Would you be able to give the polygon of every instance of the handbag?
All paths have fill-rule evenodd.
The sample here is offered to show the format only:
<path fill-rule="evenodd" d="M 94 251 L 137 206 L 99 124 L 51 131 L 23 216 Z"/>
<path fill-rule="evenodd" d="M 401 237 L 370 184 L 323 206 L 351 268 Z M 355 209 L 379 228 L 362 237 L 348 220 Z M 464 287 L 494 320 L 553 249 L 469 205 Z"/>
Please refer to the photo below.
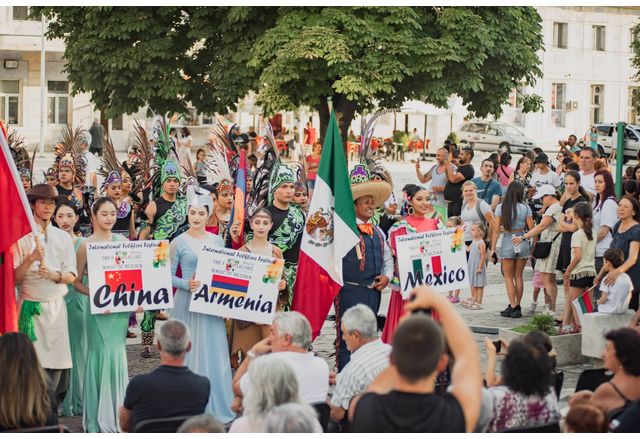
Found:
<path fill-rule="evenodd" d="M 533 251 L 532 256 L 537 259 L 543 259 L 547 258 L 550 254 L 553 243 L 562 233 L 558 233 L 551 241 L 547 242 L 538 242 L 535 247 Z"/>

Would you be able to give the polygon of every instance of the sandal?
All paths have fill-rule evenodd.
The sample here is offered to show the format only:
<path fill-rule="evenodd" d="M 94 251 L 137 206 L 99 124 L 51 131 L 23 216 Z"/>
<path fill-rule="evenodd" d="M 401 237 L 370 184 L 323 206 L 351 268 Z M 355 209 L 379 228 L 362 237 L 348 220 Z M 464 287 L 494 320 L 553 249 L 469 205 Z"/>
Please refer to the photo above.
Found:
<path fill-rule="evenodd" d="M 465 299 L 461 301 L 460 300 L 460 305 L 461 305 L 466 308 L 469 308 L 473 303 L 472 299 Z"/>
<path fill-rule="evenodd" d="M 152 352 L 150 347 L 143 347 L 142 351 L 141 352 L 141 357 L 144 358 L 152 358 L 153 356 Z"/>
<path fill-rule="evenodd" d="M 469 306 L 470 311 L 471 310 L 479 310 L 483 309 L 481 305 L 477 303 L 474 303 Z"/>

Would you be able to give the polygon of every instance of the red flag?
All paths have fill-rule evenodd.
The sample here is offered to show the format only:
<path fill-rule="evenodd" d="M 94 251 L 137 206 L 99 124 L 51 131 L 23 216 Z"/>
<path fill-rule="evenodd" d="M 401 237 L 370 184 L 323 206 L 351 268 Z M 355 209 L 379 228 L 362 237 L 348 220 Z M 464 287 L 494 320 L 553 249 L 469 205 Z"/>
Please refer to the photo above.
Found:
<path fill-rule="evenodd" d="M 105 279 L 105 284 L 109 286 L 112 292 L 116 290 L 121 284 L 125 285 L 127 291 L 134 290 L 138 291 L 138 290 L 142 289 L 142 270 L 138 269 L 132 270 L 119 270 L 105 271 L 104 275 Z"/>
<path fill-rule="evenodd" d="M 7 134 L 4 126 L 0 120 L 0 205 L 11 208 L 11 218 L 5 217 L 0 222 L 0 333 L 17 331 L 17 311 L 15 297 L 15 289 L 13 267 L 13 257 L 10 248 L 14 243 L 28 233 L 36 230 L 29 204 L 16 168 L 11 155 L 7 140 Z"/>
<path fill-rule="evenodd" d="M 442 269 L 441 256 L 437 255 L 439 256 L 432 256 L 431 260 L 432 262 L 432 270 L 434 274 L 438 275 L 442 273 Z"/>

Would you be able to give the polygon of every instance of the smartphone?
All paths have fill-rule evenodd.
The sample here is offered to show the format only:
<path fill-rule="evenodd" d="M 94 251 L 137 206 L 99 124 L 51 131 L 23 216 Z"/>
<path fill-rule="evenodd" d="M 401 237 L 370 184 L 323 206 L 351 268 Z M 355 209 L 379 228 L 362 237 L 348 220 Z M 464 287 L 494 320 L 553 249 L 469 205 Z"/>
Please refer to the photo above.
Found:
<path fill-rule="evenodd" d="M 491 341 L 495 347 L 496 351 L 496 353 L 500 353 L 501 348 L 501 344 L 502 345 L 500 340 Z"/>

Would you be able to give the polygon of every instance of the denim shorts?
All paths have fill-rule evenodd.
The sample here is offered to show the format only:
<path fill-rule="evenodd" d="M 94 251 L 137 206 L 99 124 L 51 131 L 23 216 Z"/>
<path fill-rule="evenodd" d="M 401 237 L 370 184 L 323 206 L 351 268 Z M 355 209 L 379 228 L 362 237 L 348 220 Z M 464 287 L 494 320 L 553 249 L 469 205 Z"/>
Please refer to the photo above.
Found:
<path fill-rule="evenodd" d="M 524 239 L 520 245 L 520 251 L 516 254 L 512 241 L 512 236 L 520 236 L 524 235 L 524 231 L 520 232 L 513 233 L 503 233 L 500 247 L 498 250 L 498 257 L 501 259 L 512 259 L 529 258 L 531 253 L 530 243 L 529 240 Z"/>

